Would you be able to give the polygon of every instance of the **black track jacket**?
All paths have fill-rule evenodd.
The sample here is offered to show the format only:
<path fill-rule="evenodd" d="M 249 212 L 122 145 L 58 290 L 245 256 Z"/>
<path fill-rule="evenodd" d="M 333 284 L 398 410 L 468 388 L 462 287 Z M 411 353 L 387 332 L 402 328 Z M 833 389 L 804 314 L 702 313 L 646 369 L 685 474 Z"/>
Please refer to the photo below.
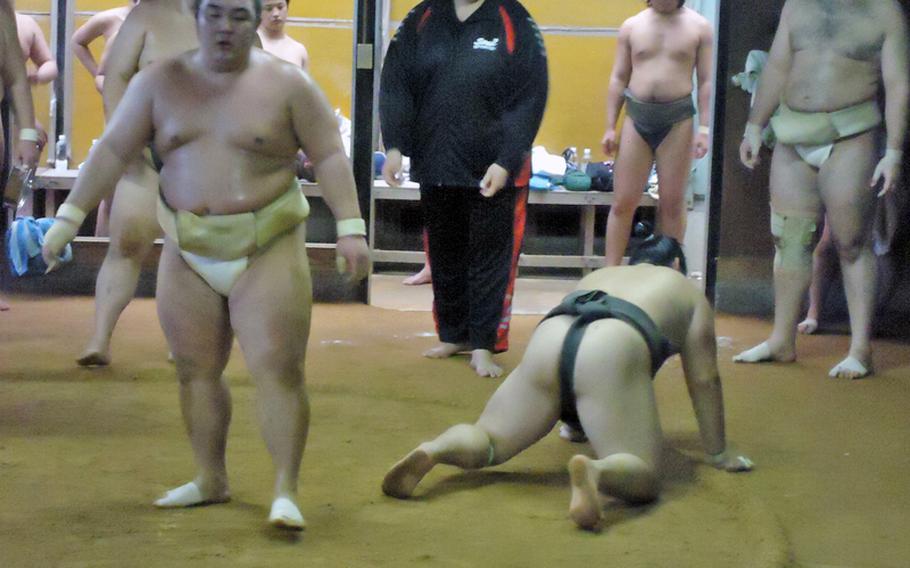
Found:
<path fill-rule="evenodd" d="M 529 151 L 540 126 L 546 104 L 548 85 L 547 59 L 542 37 L 535 23 L 523 6 L 517 0 L 488 0 L 463 23 L 457 19 L 453 0 L 425 0 L 415 7 L 404 20 L 390 45 L 382 71 L 380 93 L 380 118 L 384 144 L 387 149 L 396 148 L 411 158 L 411 178 L 427 185 L 476 186 L 494 162 L 509 171 L 512 185 L 526 185 L 528 180 Z"/>

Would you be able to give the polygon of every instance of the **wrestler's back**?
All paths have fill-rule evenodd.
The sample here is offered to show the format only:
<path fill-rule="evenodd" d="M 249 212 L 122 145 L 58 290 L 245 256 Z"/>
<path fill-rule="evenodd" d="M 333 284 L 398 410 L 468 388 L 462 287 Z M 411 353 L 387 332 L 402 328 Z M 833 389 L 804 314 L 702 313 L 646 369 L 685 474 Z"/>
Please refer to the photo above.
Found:
<path fill-rule="evenodd" d="M 790 42 L 793 53 L 791 69 L 787 80 L 785 100 L 787 105 L 796 110 L 813 112 L 838 110 L 874 98 L 878 91 L 881 73 L 880 57 L 885 33 L 884 13 L 878 0 L 860 0 L 849 5 L 822 0 L 801 0 L 793 3 L 789 16 Z"/>
<path fill-rule="evenodd" d="M 289 107 L 294 91 L 300 89 L 301 70 L 260 50 L 252 50 L 249 68 L 237 77 L 226 76 L 211 80 L 215 73 L 204 75 L 189 72 L 194 51 L 149 71 L 162 70 L 163 80 L 156 84 L 154 95 L 155 117 L 155 147 L 165 162 L 160 179 L 162 192 L 171 207 L 203 214 L 229 214 L 259 209 L 287 191 L 294 180 L 294 166 L 298 144 Z"/>
<path fill-rule="evenodd" d="M 598 289 L 634 304 L 646 312 L 665 336 L 676 345 L 682 344 L 689 329 L 695 307 L 704 300 L 703 293 L 678 271 L 668 268 L 645 264 L 631 266 L 621 266 L 599 269 L 580 280 L 576 288 L 587 290 Z"/>
<path fill-rule="evenodd" d="M 657 16 L 648 9 L 627 21 L 632 64 L 632 71 L 628 87 L 637 98 L 653 102 L 667 102 L 687 96 L 693 91 L 692 75 L 699 45 L 701 16 L 684 7 L 678 14 L 671 16 Z"/>

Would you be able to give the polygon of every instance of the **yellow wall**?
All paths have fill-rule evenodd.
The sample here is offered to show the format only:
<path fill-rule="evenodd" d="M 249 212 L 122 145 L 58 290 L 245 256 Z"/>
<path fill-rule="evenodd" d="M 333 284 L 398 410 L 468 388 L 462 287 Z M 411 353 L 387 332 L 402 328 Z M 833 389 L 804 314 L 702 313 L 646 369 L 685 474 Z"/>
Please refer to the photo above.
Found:
<path fill-rule="evenodd" d="M 556 2 L 552 0 L 522 0 L 524 5 L 544 32 L 549 61 L 550 89 L 547 110 L 535 144 L 544 145 L 549 151 L 557 153 L 570 146 L 576 146 L 580 154 L 584 148 L 591 148 L 594 161 L 607 159 L 600 150 L 600 141 L 604 131 L 607 87 L 615 54 L 617 40 L 613 34 L 573 35 L 564 32 L 546 31 L 547 27 L 618 28 L 624 20 L 645 8 L 644 0 L 574 0 L 570 2 Z M 413 0 L 392 0 L 390 17 L 393 22 L 400 21 L 417 2 Z"/>

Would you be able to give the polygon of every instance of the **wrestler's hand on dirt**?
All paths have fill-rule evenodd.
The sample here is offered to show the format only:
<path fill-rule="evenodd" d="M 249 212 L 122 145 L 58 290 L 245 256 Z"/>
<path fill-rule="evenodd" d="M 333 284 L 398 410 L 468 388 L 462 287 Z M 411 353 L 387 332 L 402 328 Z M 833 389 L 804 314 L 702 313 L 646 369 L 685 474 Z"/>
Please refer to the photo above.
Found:
<path fill-rule="evenodd" d="M 879 197 L 883 196 L 892 190 L 900 173 L 903 152 L 899 150 L 888 149 L 883 157 L 878 163 L 874 171 L 873 177 L 869 186 L 875 188 L 881 179 L 883 181 L 882 188 L 878 194 Z"/>
<path fill-rule="evenodd" d="M 399 187 L 403 181 L 403 177 L 401 173 L 402 167 L 402 155 L 399 150 L 393 148 L 387 152 L 385 161 L 382 168 L 382 175 L 387 184 L 392 187 Z"/>
<path fill-rule="evenodd" d="M 703 158 L 707 155 L 710 143 L 708 134 L 699 132 L 694 136 L 693 151 L 694 159 L 699 159 Z"/>
<path fill-rule="evenodd" d="M 343 274 L 348 281 L 356 282 L 365 278 L 370 274 L 371 266 L 370 252 L 365 237 L 358 235 L 349 235 L 338 238 L 336 246 L 336 258 L 338 265 L 339 272 Z"/>
<path fill-rule="evenodd" d="M 707 456 L 707 462 L 717 469 L 733 473 L 751 471 L 754 466 L 754 462 L 747 457 L 729 449 L 719 454 Z"/>
<path fill-rule="evenodd" d="M 44 260 L 48 268 L 46 274 L 56 269 L 60 263 L 60 259 L 66 246 L 76 237 L 79 229 L 79 225 L 70 220 L 58 217 L 45 235 L 41 252 Z"/>
<path fill-rule="evenodd" d="M 762 128 L 754 123 L 747 123 L 740 148 L 740 157 L 742 164 L 751 170 L 760 163 L 760 152 L 762 144 Z"/>
<path fill-rule="evenodd" d="M 493 163 L 487 170 L 483 178 L 480 183 L 481 193 L 484 197 L 492 197 L 502 189 L 507 184 L 509 176 L 509 172 L 499 164 Z"/>
<path fill-rule="evenodd" d="M 618 147 L 616 137 L 616 133 L 615 129 L 608 129 L 605 133 L 601 141 L 603 150 L 605 154 L 609 156 L 613 156 L 616 151 Z"/>

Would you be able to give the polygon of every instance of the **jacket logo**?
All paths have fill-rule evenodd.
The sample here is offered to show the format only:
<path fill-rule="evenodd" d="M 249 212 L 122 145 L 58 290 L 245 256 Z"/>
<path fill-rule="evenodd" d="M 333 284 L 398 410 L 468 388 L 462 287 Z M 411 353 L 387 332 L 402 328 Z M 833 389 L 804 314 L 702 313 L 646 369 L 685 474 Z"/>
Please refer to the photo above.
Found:
<path fill-rule="evenodd" d="M 499 38 L 489 40 L 482 38 L 477 38 L 474 42 L 473 49 L 478 50 L 496 51 L 498 47 L 499 43 Z"/>

